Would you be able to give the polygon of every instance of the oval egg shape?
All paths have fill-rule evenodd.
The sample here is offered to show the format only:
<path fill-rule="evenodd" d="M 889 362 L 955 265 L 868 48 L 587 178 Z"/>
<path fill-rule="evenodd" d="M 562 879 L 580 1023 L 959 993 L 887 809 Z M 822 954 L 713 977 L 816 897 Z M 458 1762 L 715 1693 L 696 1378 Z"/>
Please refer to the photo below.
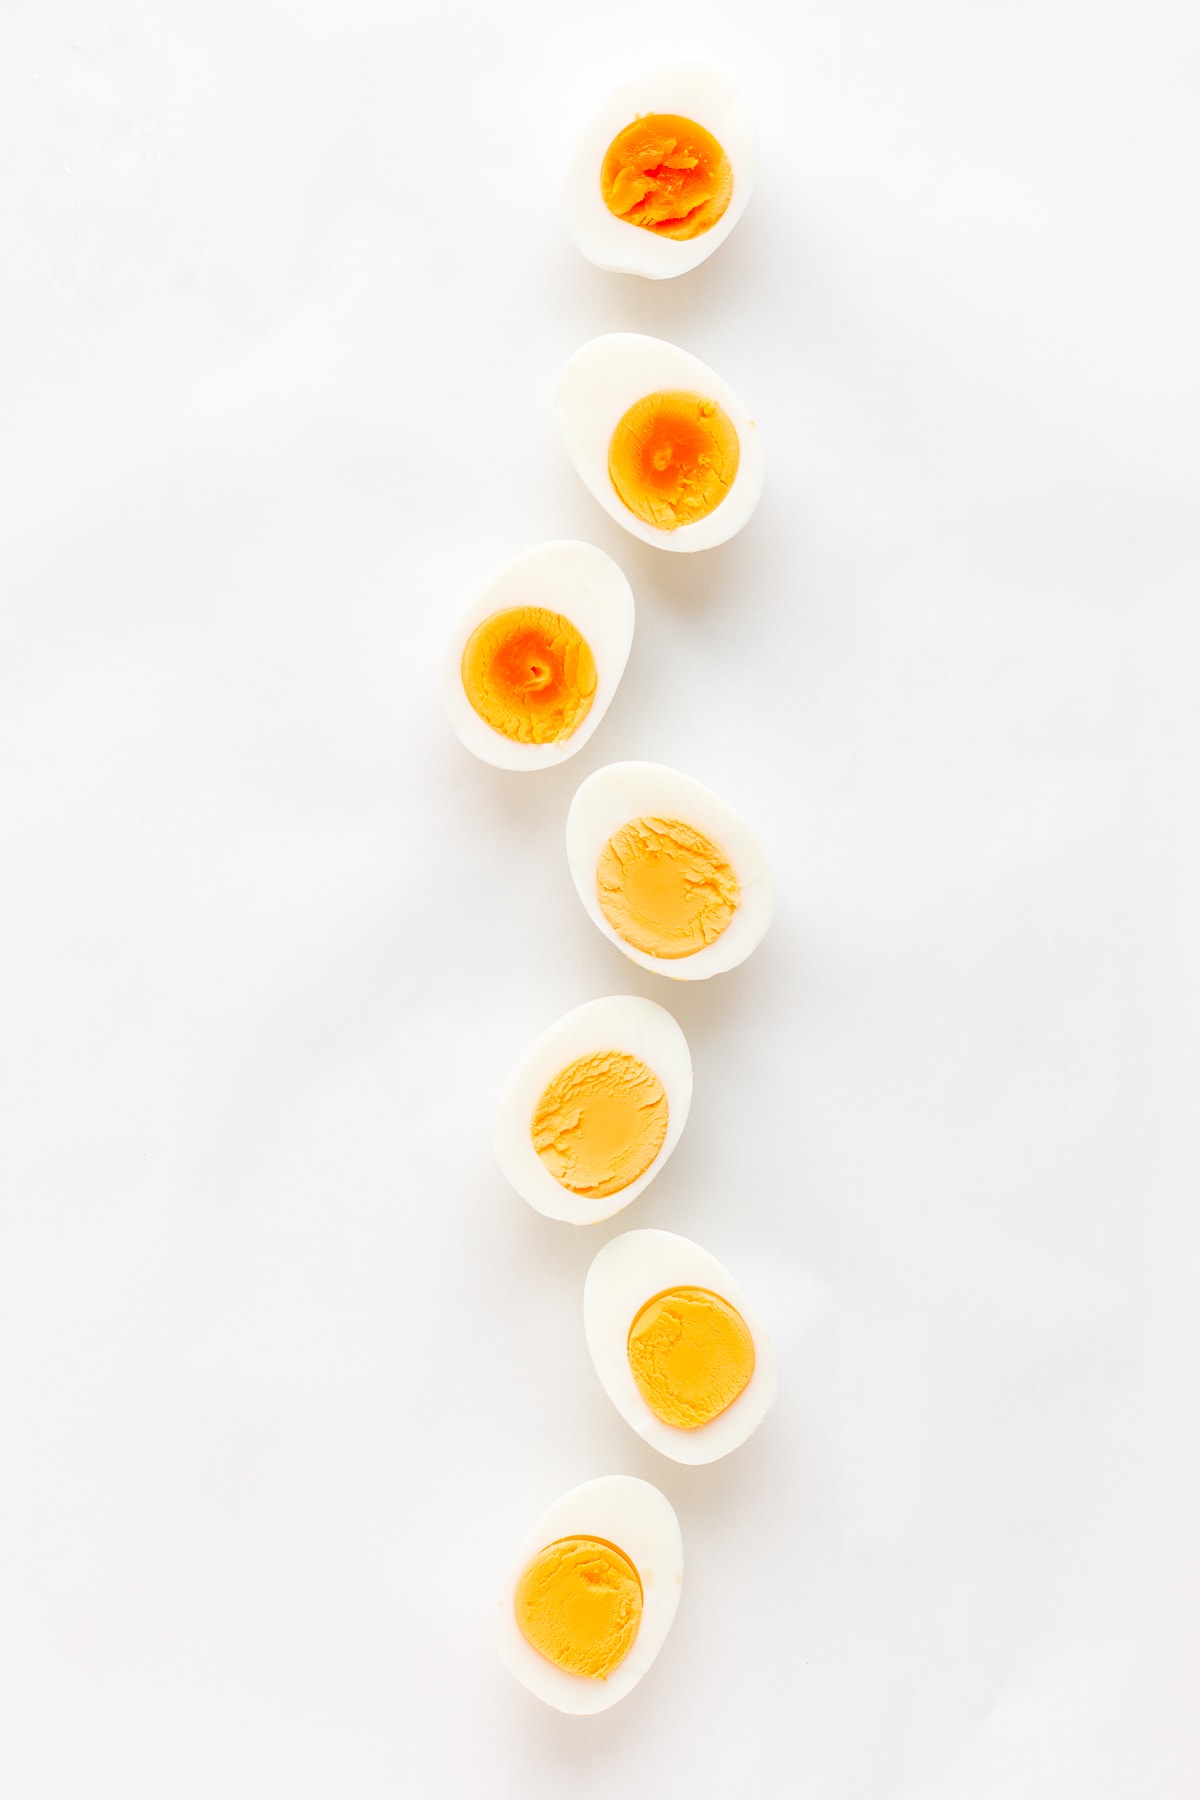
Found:
<path fill-rule="evenodd" d="M 600 268 L 659 280 L 685 273 L 706 259 L 725 240 L 744 211 L 753 190 L 758 158 L 758 125 L 744 92 L 723 69 L 696 59 L 666 59 L 633 70 L 595 106 L 581 133 L 567 171 L 566 203 L 569 231 L 582 254 Z"/>
<path fill-rule="evenodd" d="M 498 1108 L 494 1141 L 498 1166 L 524 1200 L 546 1216 L 579 1225 L 603 1222 L 634 1200 L 662 1169 L 682 1134 L 692 1099 L 692 1064 L 684 1033 L 671 1015 L 655 1003 L 637 996 L 610 996 L 586 1004 L 563 1016 L 536 1042 L 516 1066 Z"/>
<path fill-rule="evenodd" d="M 606 938 L 638 965 L 677 980 L 701 980 L 734 967 L 750 954 L 766 931 L 773 909 L 773 883 L 767 861 L 753 834 L 731 807 L 701 784 L 667 766 L 623 761 L 596 770 L 577 790 L 567 816 L 566 841 L 569 869 L 585 909 Z"/>
<path fill-rule="evenodd" d="M 777 1367 L 766 1330 L 740 1287 L 717 1258 L 690 1240 L 661 1230 L 631 1231 L 613 1239 L 594 1258 L 584 1285 L 584 1320 L 587 1345 L 602 1386 L 623 1418 L 646 1442 L 677 1462 L 698 1465 L 719 1459 L 746 1441 L 778 1398 Z"/>
<path fill-rule="evenodd" d="M 603 719 L 626 666 L 634 630 L 634 601 L 628 580 L 615 562 L 598 548 L 578 540 L 546 542 L 520 555 L 498 571 L 461 616 L 447 648 L 441 682 L 443 704 L 457 737 L 477 757 L 503 769 L 530 770 L 558 765 L 584 746 Z"/>
<path fill-rule="evenodd" d="M 564 1713 L 589 1714 L 608 1709 L 635 1686 L 656 1658 L 676 1613 L 682 1581 L 682 1539 L 674 1509 L 655 1486 L 633 1477 L 607 1475 L 570 1490 L 543 1514 L 527 1535 L 498 1603 L 497 1646 L 504 1665 L 532 1694 Z"/>
<path fill-rule="evenodd" d="M 690 552 L 718 546 L 736 534 L 752 515 L 762 492 L 764 465 L 760 432 L 744 403 L 718 375 L 699 359 L 667 340 L 631 333 L 614 333 L 589 340 L 566 363 L 558 387 L 557 410 L 560 429 L 569 458 L 590 493 L 616 522 L 642 541 L 673 552 Z"/>

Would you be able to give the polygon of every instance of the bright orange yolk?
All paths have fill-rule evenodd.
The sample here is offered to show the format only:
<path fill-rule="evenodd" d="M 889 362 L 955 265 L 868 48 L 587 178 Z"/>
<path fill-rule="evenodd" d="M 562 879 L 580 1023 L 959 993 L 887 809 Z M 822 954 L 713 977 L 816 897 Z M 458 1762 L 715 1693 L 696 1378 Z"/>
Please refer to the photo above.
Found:
<path fill-rule="evenodd" d="M 597 897 L 601 909 L 612 930 L 628 944 L 648 955 L 676 960 L 692 955 L 714 942 L 728 926 L 739 903 L 740 889 L 735 872 L 721 848 L 695 828 L 678 820 L 642 816 L 623 825 L 606 844 L 597 864 Z"/>
<path fill-rule="evenodd" d="M 650 1167 L 662 1147 L 668 1124 L 667 1098 L 661 1082 L 652 1069 L 628 1052 L 603 1051 L 576 1060 L 561 1071 L 541 1094 L 531 1126 L 534 1148 L 554 1179 L 574 1194 L 599 1199 L 625 1189 Z"/>
<path fill-rule="evenodd" d="M 726 1410 L 748 1385 L 755 1368 L 754 1340 L 740 1313 L 719 1295 L 700 1288 L 685 1287 L 665 1291 L 647 1303 L 638 1314 L 629 1333 L 627 1352 L 632 1375 L 646 1403 L 661 1421 L 684 1430 L 699 1428 Z"/>
<path fill-rule="evenodd" d="M 718 402 L 684 390 L 667 390 L 644 395 L 622 416 L 609 443 L 609 476 L 623 504 L 645 523 L 668 531 L 704 518 L 722 502 L 736 477 L 739 461 L 739 441 L 735 427 Z"/>
<path fill-rule="evenodd" d="M 596 689 L 596 668 L 591 648 L 570 619 L 540 607 L 519 607 L 494 614 L 475 628 L 464 649 L 461 672 L 464 689 L 474 711 L 502 736 L 526 744 L 552 743 L 570 737 L 589 711 Z"/>
<path fill-rule="evenodd" d="M 527 1641 L 546 1659 L 572 1674 L 605 1680 L 626 1656 L 638 1633 L 643 1609 L 642 1585 L 635 1566 L 621 1550 L 606 1541 L 577 1535 L 559 1540 L 539 1550 L 523 1571 L 515 1587 L 516 1622 Z"/>
<path fill-rule="evenodd" d="M 733 171 L 720 143 L 698 123 L 677 115 L 651 113 L 637 119 L 618 134 L 606 151 L 601 170 L 601 189 L 606 206 L 616 217 L 670 239 L 692 239 L 710 229 L 724 214 L 733 192 Z"/>

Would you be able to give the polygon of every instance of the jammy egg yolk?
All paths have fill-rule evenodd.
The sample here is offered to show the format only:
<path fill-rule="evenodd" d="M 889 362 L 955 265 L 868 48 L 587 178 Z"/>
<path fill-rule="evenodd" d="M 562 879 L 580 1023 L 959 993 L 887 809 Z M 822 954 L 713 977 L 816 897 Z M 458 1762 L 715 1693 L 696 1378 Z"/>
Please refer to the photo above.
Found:
<path fill-rule="evenodd" d="M 662 1422 L 686 1430 L 699 1428 L 727 1409 L 746 1387 L 755 1368 L 754 1339 L 739 1312 L 719 1295 L 700 1288 L 682 1287 L 659 1294 L 640 1310 L 629 1332 L 627 1354 L 632 1375 L 647 1405 Z"/>
<path fill-rule="evenodd" d="M 629 1053 L 604 1050 L 578 1059 L 560 1071 L 545 1089 L 535 1109 L 531 1130 L 534 1148 L 553 1178 L 572 1193 L 598 1199 L 625 1189 L 649 1168 L 661 1149 L 668 1127 L 668 1105 L 663 1085 L 652 1069 Z"/>
<path fill-rule="evenodd" d="M 739 461 L 739 439 L 732 421 L 716 401 L 684 390 L 664 390 L 643 396 L 619 420 L 610 442 L 608 463 L 610 479 L 623 504 L 644 523 L 667 531 L 705 518 L 722 502 L 736 477 Z"/>
<path fill-rule="evenodd" d="M 498 733 L 522 744 L 547 744 L 570 737 L 589 711 L 596 689 L 596 666 L 590 646 L 570 620 L 547 609 L 525 606 L 496 613 L 477 626 L 469 638 L 462 657 L 462 681 L 467 697 L 477 714 Z"/>
<path fill-rule="evenodd" d="M 724 214 L 733 192 L 733 171 L 722 146 L 702 125 L 676 114 L 645 114 L 623 129 L 610 144 L 601 167 L 601 189 L 605 205 L 617 217 L 661 236 L 677 239 L 693 239 L 710 229 Z"/>
<path fill-rule="evenodd" d="M 721 848 L 693 826 L 672 818 L 638 817 L 623 825 L 606 843 L 597 866 L 597 899 L 606 920 L 617 936 L 644 954 L 671 960 L 692 956 L 714 942 L 728 926 L 739 903 L 740 889 L 736 874 Z"/>
<path fill-rule="evenodd" d="M 607 1541 L 581 1536 L 560 1539 L 539 1551 L 524 1569 L 515 1588 L 516 1621 L 526 1640 L 545 1658 L 571 1674 L 605 1680 L 623 1660 L 637 1636 L 643 1609 L 642 1585 L 636 1569 L 625 1554 Z"/>

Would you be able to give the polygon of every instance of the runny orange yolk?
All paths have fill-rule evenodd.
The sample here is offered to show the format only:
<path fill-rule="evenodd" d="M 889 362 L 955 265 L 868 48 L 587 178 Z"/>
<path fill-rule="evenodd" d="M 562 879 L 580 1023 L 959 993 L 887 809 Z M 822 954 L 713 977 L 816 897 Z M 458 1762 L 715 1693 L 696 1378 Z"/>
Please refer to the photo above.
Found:
<path fill-rule="evenodd" d="M 740 444 L 734 424 L 716 401 L 684 390 L 665 390 L 642 396 L 621 418 L 610 441 L 608 462 L 610 478 L 623 504 L 645 523 L 668 531 L 698 521 L 713 511 L 725 498 L 737 474 Z"/>
<path fill-rule="evenodd" d="M 710 229 L 724 214 L 733 192 L 733 171 L 722 146 L 707 130 L 692 120 L 677 115 L 648 113 L 622 130 L 609 146 L 601 167 L 601 190 L 607 208 L 617 217 L 659 235 L 677 239 L 693 239 Z"/>
<path fill-rule="evenodd" d="M 669 1125 L 666 1091 L 655 1072 L 631 1053 L 604 1050 L 578 1059 L 559 1072 L 542 1094 L 533 1117 L 531 1131 L 535 1150 L 554 1179 L 574 1194 L 599 1199 L 625 1189 L 649 1169 L 661 1149 Z"/>
<path fill-rule="evenodd" d="M 606 920 L 618 936 L 644 954 L 672 960 L 694 955 L 715 941 L 729 924 L 739 903 L 740 889 L 736 874 L 721 848 L 695 828 L 678 820 L 641 816 L 628 822 L 610 838 L 599 858 L 596 875 L 598 902 Z"/>
<path fill-rule="evenodd" d="M 577 1535 L 559 1540 L 540 1550 L 524 1569 L 516 1584 L 515 1611 L 519 1628 L 528 1642 L 546 1659 L 574 1675 L 605 1680 L 627 1655 L 638 1633 L 643 1609 L 642 1585 L 636 1567 L 620 1549 L 604 1540 Z"/>
<path fill-rule="evenodd" d="M 591 648 L 570 619 L 543 608 L 524 606 L 493 614 L 473 630 L 463 653 L 461 670 L 464 689 L 474 711 L 502 736 L 526 744 L 552 743 L 570 737 L 589 711 L 596 689 L 596 668 Z"/>
<path fill-rule="evenodd" d="M 726 1410 L 748 1385 L 755 1368 L 754 1340 L 740 1313 L 719 1295 L 700 1288 L 682 1287 L 661 1293 L 643 1306 L 630 1329 L 627 1350 L 631 1373 L 646 1403 L 661 1421 L 684 1430 L 699 1428 Z"/>

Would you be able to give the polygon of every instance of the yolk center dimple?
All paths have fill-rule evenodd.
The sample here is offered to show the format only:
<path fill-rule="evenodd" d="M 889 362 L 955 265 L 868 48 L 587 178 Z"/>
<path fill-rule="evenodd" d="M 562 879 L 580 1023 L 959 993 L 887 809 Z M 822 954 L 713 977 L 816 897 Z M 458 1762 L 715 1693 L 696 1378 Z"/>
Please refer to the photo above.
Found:
<path fill-rule="evenodd" d="M 642 1584 L 634 1564 L 620 1549 L 604 1540 L 577 1536 L 555 1541 L 535 1554 L 518 1579 L 514 1601 L 517 1624 L 528 1642 L 545 1658 L 571 1674 L 605 1680 L 626 1656 L 638 1633 L 643 1609 Z"/>
<path fill-rule="evenodd" d="M 630 1329 L 627 1352 L 631 1373 L 648 1407 L 665 1423 L 687 1430 L 700 1427 L 727 1409 L 746 1387 L 756 1367 L 753 1337 L 738 1310 L 720 1296 L 705 1289 L 684 1287 L 665 1291 L 642 1306 Z"/>
<path fill-rule="evenodd" d="M 609 839 L 599 859 L 596 875 L 598 904 L 616 935 L 643 953 L 665 959 L 678 959 L 692 955 L 714 942 L 728 926 L 740 901 L 740 887 L 736 874 L 722 849 L 697 829 L 678 820 L 644 817 L 629 821 Z"/>
<path fill-rule="evenodd" d="M 543 608 L 520 607 L 494 614 L 475 628 L 463 652 L 461 672 L 465 693 L 476 713 L 501 735 L 525 744 L 554 743 L 570 736 L 590 710 L 596 687 L 596 668 L 591 648 L 570 619 Z"/>
<path fill-rule="evenodd" d="M 610 479 L 624 505 L 645 523 L 668 531 L 706 517 L 724 500 L 737 474 L 740 456 L 738 434 L 731 420 L 717 402 L 686 390 L 662 390 L 642 396 L 620 419 L 610 441 L 608 462 Z"/>
<path fill-rule="evenodd" d="M 541 1095 L 530 1127 L 534 1148 L 552 1177 L 571 1192 L 596 1200 L 625 1189 L 651 1166 L 663 1145 L 668 1127 L 668 1104 L 662 1083 L 650 1067 L 627 1052 L 602 1051 L 577 1059 L 558 1073 Z"/>
<path fill-rule="evenodd" d="M 701 125 L 680 115 L 651 113 L 638 118 L 620 132 L 607 149 L 601 167 L 601 192 L 606 206 L 617 218 L 661 236 L 684 241 L 706 233 L 723 215 L 733 194 L 733 169 L 720 143 Z"/>

